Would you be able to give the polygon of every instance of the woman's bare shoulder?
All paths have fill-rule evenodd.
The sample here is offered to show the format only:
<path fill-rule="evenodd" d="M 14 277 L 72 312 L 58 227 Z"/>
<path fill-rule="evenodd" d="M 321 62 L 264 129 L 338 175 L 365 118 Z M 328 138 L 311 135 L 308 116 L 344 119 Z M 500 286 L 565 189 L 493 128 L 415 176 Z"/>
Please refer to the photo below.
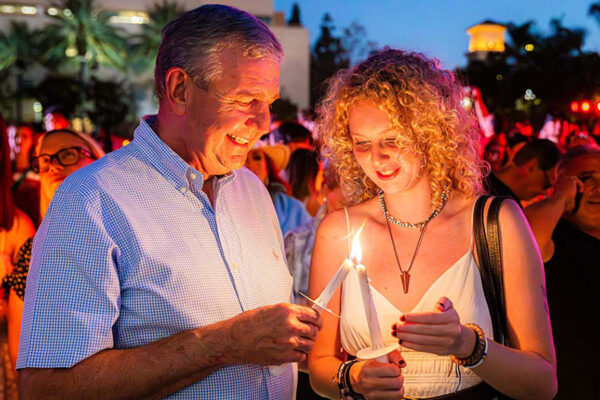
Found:
<path fill-rule="evenodd" d="M 324 218 L 319 227 L 319 233 L 328 237 L 337 239 L 341 236 L 345 237 L 348 233 L 348 229 L 346 217 L 346 212 L 347 212 L 350 225 L 350 232 L 352 232 L 359 228 L 364 220 L 372 218 L 373 210 L 373 199 L 371 199 L 359 204 L 346 207 L 346 211 L 344 208 L 331 212 Z"/>

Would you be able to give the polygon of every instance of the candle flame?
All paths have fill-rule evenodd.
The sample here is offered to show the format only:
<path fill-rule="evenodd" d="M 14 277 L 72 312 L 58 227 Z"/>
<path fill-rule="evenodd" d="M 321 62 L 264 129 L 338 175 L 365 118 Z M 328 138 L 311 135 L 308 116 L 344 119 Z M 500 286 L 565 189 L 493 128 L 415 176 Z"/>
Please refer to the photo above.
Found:
<path fill-rule="evenodd" d="M 356 260 L 357 264 L 361 264 L 362 260 L 362 254 L 361 247 L 359 242 L 359 238 L 360 234 L 366 223 L 366 218 L 357 232 L 354 236 L 352 243 L 350 258 Z"/>

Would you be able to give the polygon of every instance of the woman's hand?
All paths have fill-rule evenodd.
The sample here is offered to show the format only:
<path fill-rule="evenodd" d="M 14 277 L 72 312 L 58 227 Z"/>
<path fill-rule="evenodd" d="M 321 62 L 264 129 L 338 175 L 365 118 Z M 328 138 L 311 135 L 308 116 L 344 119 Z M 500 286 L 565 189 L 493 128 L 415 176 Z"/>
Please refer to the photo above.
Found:
<path fill-rule="evenodd" d="M 392 399 L 402 399 L 404 394 L 402 369 L 406 364 L 397 349 L 388 355 L 390 363 L 381 363 L 375 360 L 370 360 L 358 362 L 351 366 L 350 373 L 350 383 L 354 391 L 363 395 L 367 400 Z"/>
<path fill-rule="evenodd" d="M 437 302 L 433 312 L 404 314 L 399 321 L 392 326 L 392 334 L 399 339 L 399 343 L 405 347 L 418 351 L 442 355 L 454 355 L 459 358 L 469 357 L 475 346 L 476 335 L 472 330 L 461 325 L 459 316 L 449 298 L 443 297 Z"/>

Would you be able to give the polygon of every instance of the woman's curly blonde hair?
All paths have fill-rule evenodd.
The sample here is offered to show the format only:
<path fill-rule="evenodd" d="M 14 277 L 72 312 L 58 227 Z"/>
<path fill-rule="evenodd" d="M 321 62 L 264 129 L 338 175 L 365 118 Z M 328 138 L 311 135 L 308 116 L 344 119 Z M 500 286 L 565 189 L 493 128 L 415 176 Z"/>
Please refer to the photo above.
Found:
<path fill-rule="evenodd" d="M 458 191 L 468 196 L 482 194 L 482 177 L 488 168 L 479 155 L 479 134 L 474 115 L 464 110 L 461 104 L 463 89 L 451 72 L 441 69 L 437 60 L 428 58 L 422 54 L 388 48 L 384 48 L 353 68 L 341 71 L 329 80 L 329 88 L 320 106 L 320 114 L 317 121 L 322 144 L 322 155 L 335 166 L 347 204 L 357 204 L 375 196 L 379 189 L 365 174 L 354 157 L 352 141 L 348 126 L 349 109 L 358 101 L 371 100 L 388 114 L 393 128 L 402 133 L 396 140 L 398 147 L 412 150 L 425 161 L 425 170 L 431 179 L 432 205 L 435 209 L 440 205 L 443 190 L 447 188 Z"/>

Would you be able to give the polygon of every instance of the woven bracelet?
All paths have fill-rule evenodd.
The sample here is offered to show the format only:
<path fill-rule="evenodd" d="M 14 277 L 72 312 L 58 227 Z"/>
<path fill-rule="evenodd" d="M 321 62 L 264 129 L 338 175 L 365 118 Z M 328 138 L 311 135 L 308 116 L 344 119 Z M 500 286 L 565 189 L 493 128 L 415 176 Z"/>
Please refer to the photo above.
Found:
<path fill-rule="evenodd" d="M 477 324 L 469 323 L 464 326 L 471 329 L 475 332 L 476 336 L 476 341 L 474 349 L 472 353 L 467 357 L 463 358 L 459 358 L 451 354 L 451 360 L 456 364 L 470 368 L 473 368 L 480 365 L 483 361 L 487 354 L 488 342 L 484 332 Z"/>

